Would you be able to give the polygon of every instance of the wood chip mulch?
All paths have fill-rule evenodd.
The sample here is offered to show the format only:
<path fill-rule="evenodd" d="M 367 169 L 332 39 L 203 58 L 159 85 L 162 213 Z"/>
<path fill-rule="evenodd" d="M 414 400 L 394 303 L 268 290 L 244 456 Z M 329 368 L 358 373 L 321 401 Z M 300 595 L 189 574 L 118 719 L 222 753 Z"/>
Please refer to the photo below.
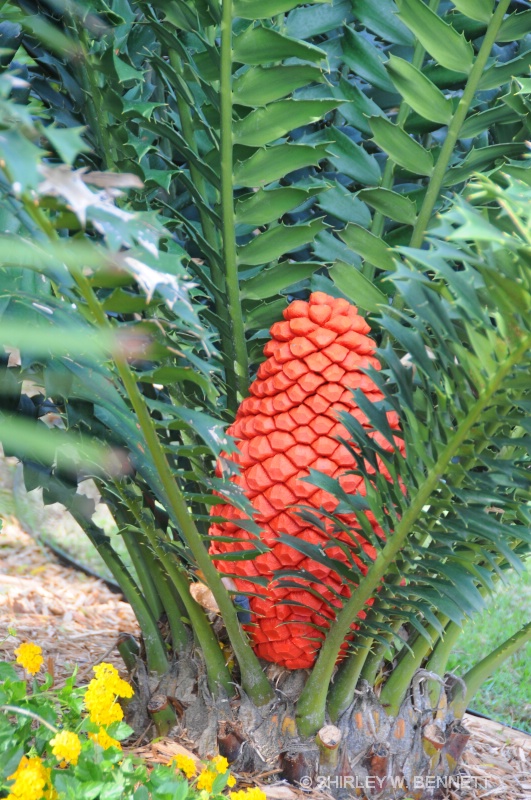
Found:
<path fill-rule="evenodd" d="M 102 660 L 112 663 L 124 673 L 123 663 L 115 647 L 118 632 L 138 633 L 138 626 L 130 606 L 108 588 L 103 581 L 85 575 L 69 567 L 60 565 L 54 555 L 21 530 L 15 519 L 5 519 L 0 535 L 0 659 L 12 661 L 14 649 L 23 641 L 31 641 L 42 646 L 46 668 L 57 682 L 61 682 L 72 674 L 75 664 L 79 670 L 76 683 L 83 684 L 93 677 L 92 666 Z M 10 629 L 17 631 L 15 636 L 7 635 Z"/>
<path fill-rule="evenodd" d="M 13 649 L 23 641 L 32 641 L 42 646 L 47 669 L 59 684 L 70 676 L 75 665 L 79 668 L 77 683 L 85 683 L 92 678 L 92 666 L 102 660 L 112 662 L 124 674 L 123 665 L 115 646 L 118 632 L 138 633 L 138 627 L 130 606 L 108 589 L 104 582 L 59 564 L 54 555 L 42 548 L 28 535 L 22 531 L 14 519 L 7 519 L 0 533 L 0 660 L 13 660 Z M 490 720 L 486 720 L 467 714 L 464 722 L 472 732 L 471 741 L 464 757 L 462 772 L 478 785 L 471 789 L 463 788 L 447 793 L 448 800 L 483 800 L 488 797 L 503 800 L 531 800 L 531 736 Z M 239 776 L 239 782 L 260 785 L 270 800 L 296 800 L 300 798 L 326 798 L 324 793 L 303 792 L 281 783 L 267 783 L 275 778 L 271 773 L 260 776 Z M 172 755 L 183 753 L 194 756 L 189 749 L 173 740 L 165 739 L 132 750 L 154 764 L 168 762 Z M 10 628 L 17 632 L 9 636 Z"/>

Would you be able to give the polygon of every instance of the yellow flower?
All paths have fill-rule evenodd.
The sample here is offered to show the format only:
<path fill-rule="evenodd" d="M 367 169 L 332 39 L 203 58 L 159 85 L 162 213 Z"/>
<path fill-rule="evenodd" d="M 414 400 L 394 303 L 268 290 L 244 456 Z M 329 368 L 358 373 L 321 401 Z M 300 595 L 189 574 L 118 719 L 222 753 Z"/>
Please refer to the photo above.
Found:
<path fill-rule="evenodd" d="M 51 784 L 50 769 L 45 767 L 39 757 L 28 758 L 23 756 L 15 772 L 7 778 L 16 782 L 11 787 L 7 800 L 40 800 L 45 794 L 48 799 L 57 796 Z"/>
<path fill-rule="evenodd" d="M 104 728 L 100 727 L 99 733 L 88 733 L 88 737 L 96 743 L 101 746 L 103 750 L 113 747 L 117 748 L 121 750 L 122 748 L 121 743 L 117 740 L 110 736 Z"/>
<path fill-rule="evenodd" d="M 200 774 L 196 785 L 198 790 L 205 790 L 208 792 L 212 791 L 213 784 L 216 777 L 216 773 L 209 770 L 205 769 Z"/>
<path fill-rule="evenodd" d="M 117 702 L 117 697 L 128 698 L 132 697 L 134 693 L 133 689 L 127 682 L 120 678 L 117 669 L 111 664 L 103 662 L 93 668 L 96 677 L 90 682 L 85 695 L 85 705 L 89 712 L 90 720 L 99 726 L 106 726 L 112 723 L 123 719 L 123 710 Z"/>
<path fill-rule="evenodd" d="M 77 734 L 69 731 L 62 731 L 54 736 L 49 743 L 53 746 L 52 751 L 53 755 L 60 761 L 65 761 L 73 765 L 77 764 L 81 750 L 81 742 Z"/>
<path fill-rule="evenodd" d="M 16 661 L 32 675 L 36 674 L 40 669 L 43 663 L 42 652 L 42 648 L 39 646 L 32 643 L 22 643 L 14 652 L 16 656 Z"/>
<path fill-rule="evenodd" d="M 134 693 L 133 689 L 127 682 L 120 678 L 119 673 L 113 665 L 108 663 L 103 662 L 92 668 L 96 676 L 95 680 L 114 694 L 124 698 L 131 698 Z"/>
<path fill-rule="evenodd" d="M 229 764 L 226 758 L 218 755 L 212 759 L 212 763 L 219 774 L 224 774 L 229 768 Z"/>
<path fill-rule="evenodd" d="M 237 792 L 230 792 L 230 800 L 267 800 L 266 795 L 262 790 L 257 787 L 253 787 L 245 790 L 241 790 Z"/>
<path fill-rule="evenodd" d="M 117 700 L 116 695 L 98 680 L 94 679 L 90 682 L 85 695 L 84 702 L 90 716 L 91 721 L 100 726 L 106 726 L 112 723 L 123 719 L 123 711 Z"/>
<path fill-rule="evenodd" d="M 191 779 L 195 775 L 196 771 L 196 767 L 194 759 L 190 757 L 183 754 L 178 754 L 173 756 L 168 765 L 170 766 L 174 764 L 180 770 L 184 773 L 187 779 Z"/>
<path fill-rule="evenodd" d="M 233 777 L 235 776 L 230 775 L 227 781 L 227 785 L 230 789 L 231 788 L 236 784 L 236 779 Z"/>

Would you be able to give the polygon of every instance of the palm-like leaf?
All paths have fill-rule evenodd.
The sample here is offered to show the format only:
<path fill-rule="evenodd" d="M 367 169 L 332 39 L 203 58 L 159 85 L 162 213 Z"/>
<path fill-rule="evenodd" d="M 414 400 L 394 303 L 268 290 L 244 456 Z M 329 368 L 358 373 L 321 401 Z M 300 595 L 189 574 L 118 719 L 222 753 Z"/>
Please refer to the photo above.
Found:
<path fill-rule="evenodd" d="M 466 180 L 474 170 L 510 161 L 509 172 L 523 169 L 513 160 L 523 153 L 527 119 L 525 87 L 511 80 L 527 72 L 528 16 L 503 17 L 509 0 L 477 11 L 476 4 L 444 4 L 415 0 L 387 1 L 376 10 L 365 0 L 319 4 L 226 2 L 223 43 L 219 37 L 222 10 L 212 3 L 122 4 L 114 10 L 94 4 L 89 14 L 71 6 L 66 20 L 30 0 L 24 0 L 23 10 L 24 45 L 38 66 L 28 68 L 32 85 L 62 125 L 89 123 L 86 135 L 95 152 L 84 157 L 108 168 L 138 173 L 148 187 L 142 199 L 160 208 L 192 259 L 191 265 L 210 300 L 204 315 L 220 339 L 230 409 L 235 410 L 237 391 L 245 392 L 248 361 L 260 358 L 262 333 L 280 314 L 278 293 L 311 280 L 312 288 L 342 292 L 371 312 L 391 288 L 380 279 L 389 266 L 388 245 L 411 243 L 418 246 L 436 210 L 452 188 Z M 319 266 L 328 265 L 334 288 Z M 222 156 L 222 141 L 234 143 Z M 33 31 L 37 11 L 42 25 Z M 371 238 L 357 227 L 370 228 Z"/>
<path fill-rule="evenodd" d="M 483 182 L 473 196 L 500 202 L 497 223 L 508 227 L 504 233 L 463 201 L 444 218 L 427 251 L 402 248 L 403 258 L 392 279 L 407 311 L 389 310 L 382 315 L 382 325 L 388 332 L 390 341 L 379 353 L 387 368 L 371 375 L 386 397 L 385 406 L 399 414 L 406 445 L 405 458 L 396 449 L 392 456 L 378 446 L 374 431 L 393 443 L 382 409 L 369 404 L 359 391 L 356 399 L 371 423 L 368 431 L 345 413 L 343 421 L 357 447 L 360 470 L 367 488 L 366 498 L 348 497 L 331 479 L 313 475 L 313 482 L 338 496 L 341 511 L 356 512 L 361 524 L 366 509 L 373 513 L 387 536 L 385 543 L 371 538 L 378 555 L 343 608 L 324 645 L 301 702 L 301 714 L 317 717 L 312 711 L 316 692 L 320 692 L 322 714 L 329 680 L 341 641 L 366 600 L 375 592 L 371 615 L 361 625 L 361 649 L 346 663 L 330 694 L 335 714 L 350 702 L 367 652 L 367 641 L 391 628 L 396 632 L 402 623 L 414 635 L 381 695 L 395 712 L 411 676 L 450 621 L 457 624 L 483 606 L 483 598 L 508 566 L 521 569 L 521 556 L 529 554 L 529 489 L 526 422 L 529 393 L 528 373 L 531 336 L 529 321 L 531 277 L 525 253 L 529 245 L 529 216 L 523 201 L 524 185 L 513 184 L 504 192 L 496 184 Z M 392 482 L 377 473 L 381 462 L 388 468 Z M 373 464 L 377 474 L 367 474 L 366 463 Z"/>

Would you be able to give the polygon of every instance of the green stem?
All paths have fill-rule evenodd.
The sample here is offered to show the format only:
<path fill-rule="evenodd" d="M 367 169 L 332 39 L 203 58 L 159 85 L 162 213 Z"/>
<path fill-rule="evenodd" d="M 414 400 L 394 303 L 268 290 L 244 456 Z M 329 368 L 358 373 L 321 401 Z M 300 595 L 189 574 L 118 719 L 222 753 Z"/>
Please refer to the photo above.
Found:
<path fill-rule="evenodd" d="M 143 553 L 146 563 L 148 569 L 152 575 L 156 576 L 156 582 L 157 588 L 170 628 L 172 643 L 172 650 L 175 652 L 181 652 L 188 643 L 189 639 L 187 630 L 181 619 L 187 614 L 185 608 L 176 592 L 172 591 L 172 585 L 168 575 L 154 555 L 151 548 L 147 545 L 142 547 Z"/>
<path fill-rule="evenodd" d="M 221 35 L 220 109 L 221 121 L 220 133 L 221 165 L 221 211 L 223 238 L 223 250 L 229 314 L 231 321 L 237 385 L 241 400 L 248 394 L 249 374 L 248 357 L 240 295 L 233 195 L 233 152 L 232 61 L 232 0 L 222 0 Z"/>
<path fill-rule="evenodd" d="M 154 526 L 147 521 L 143 513 L 138 500 L 127 494 L 118 487 L 118 491 L 127 510 L 132 514 L 148 540 L 157 558 L 180 597 L 206 658 L 209 683 L 213 688 L 219 682 L 228 690 L 230 683 L 230 677 L 217 640 L 213 632 L 206 616 L 200 607 L 193 599 L 190 594 L 188 581 L 177 565 L 174 556 L 166 551 L 164 544 Z M 174 624 L 179 623 L 179 628 L 176 632 L 174 643 L 175 648 L 181 650 L 187 646 L 188 640 L 186 630 L 180 621 L 181 613 L 177 608 L 178 615 L 174 619 Z"/>
<path fill-rule="evenodd" d="M 448 660 L 463 629 L 462 626 L 455 622 L 449 622 L 445 630 L 444 635 L 439 641 L 434 649 L 430 658 L 426 666 L 427 670 L 442 676 L 446 670 Z"/>
<path fill-rule="evenodd" d="M 0 705 L 0 711 L 6 712 L 10 714 L 18 714 L 26 717 L 38 722 L 45 727 L 57 735 L 59 730 L 42 717 L 35 713 L 27 709 L 23 709 L 13 705 Z"/>
<path fill-rule="evenodd" d="M 147 532 L 154 551 L 166 570 L 169 578 L 181 597 L 191 624 L 205 659 L 208 681 L 211 692 L 215 695 L 219 694 L 220 685 L 229 696 L 234 693 L 234 687 L 231 682 L 231 677 L 218 641 L 203 610 L 192 597 L 189 590 L 189 583 L 185 575 L 176 565 L 173 554 L 167 553 L 164 547 L 159 541 L 155 533 Z"/>
<path fill-rule="evenodd" d="M 348 708 L 354 697 L 355 689 L 365 663 L 370 655 L 370 648 L 375 639 L 371 639 L 365 644 L 357 648 L 340 667 L 334 681 L 334 683 L 329 694 L 327 706 L 331 720 L 335 723 L 344 711 Z"/>
<path fill-rule="evenodd" d="M 431 642 L 419 634 L 413 643 L 395 668 L 385 684 L 380 695 L 380 701 L 385 708 L 388 715 L 395 716 L 398 712 L 401 704 L 410 685 L 413 676 L 432 647 L 434 642 L 440 635 L 436 628 L 430 625 L 425 631 L 431 638 Z M 448 621 L 448 617 L 439 617 L 441 624 L 446 625 Z"/>
<path fill-rule="evenodd" d="M 386 639 L 385 644 L 377 642 L 373 639 L 363 648 L 349 656 L 340 668 L 329 693 L 327 704 L 328 710 L 332 720 L 336 720 L 350 705 L 353 701 L 358 681 L 361 677 L 366 680 L 372 685 L 379 665 L 388 646 L 392 639 L 392 633 L 384 631 L 380 635 Z M 373 614 L 374 624 L 385 620 L 384 613 L 378 612 Z M 392 624 L 393 630 L 398 631 L 403 622 L 400 617 Z M 374 649 L 370 651 L 372 645 Z"/>
<path fill-rule="evenodd" d="M 365 663 L 360 677 L 368 682 L 372 686 L 376 678 L 376 675 L 382 661 L 385 653 L 389 648 L 393 639 L 393 634 L 386 632 L 382 632 L 382 637 L 387 641 L 383 642 L 378 642 L 368 657 Z M 400 628 L 404 623 L 404 619 L 398 618 L 392 624 L 393 631 L 397 634 Z"/>
<path fill-rule="evenodd" d="M 139 539 L 141 535 L 137 531 L 129 530 L 122 530 L 121 535 L 138 578 L 144 596 L 148 604 L 155 619 L 159 619 L 163 610 L 162 603 L 154 583 L 153 575 L 157 573 L 152 573 L 145 561 L 144 555 L 141 551 L 140 546 Z"/>
<path fill-rule="evenodd" d="M 369 569 L 366 575 L 339 613 L 330 628 L 315 665 L 298 702 L 297 711 L 301 735 L 313 735 L 324 724 L 326 699 L 329 685 L 340 649 L 352 623 L 376 589 L 404 544 L 413 527 L 454 457 L 507 375 L 531 345 L 531 335 L 527 335 L 518 348 L 512 351 L 487 383 L 470 410 L 457 426 L 455 432 L 414 496 L 392 535 Z"/>
<path fill-rule="evenodd" d="M 439 197 L 445 175 L 457 142 L 462 126 L 478 88 L 479 83 L 506 12 L 511 0 L 500 0 L 489 24 L 481 46 L 469 76 L 462 96 L 448 129 L 446 138 L 442 147 L 429 183 L 425 197 L 414 228 L 409 247 L 417 248 L 421 246 L 436 203 Z"/>
<path fill-rule="evenodd" d="M 142 561 L 142 569 L 150 577 L 156 596 L 156 601 L 162 610 L 166 612 L 171 633 L 173 650 L 177 652 L 184 651 L 190 641 L 186 628 L 181 619 L 183 612 L 172 593 L 161 560 L 154 557 L 146 529 L 149 525 L 139 507 L 139 502 L 127 496 L 117 484 L 116 489 L 122 500 L 121 510 L 130 526 L 135 528 L 134 534 L 138 543 L 138 552 Z"/>
<path fill-rule="evenodd" d="M 463 713 L 472 698 L 481 686 L 500 666 L 504 661 L 518 651 L 522 646 L 531 641 L 531 622 L 529 622 L 516 633 L 484 658 L 466 673 L 463 678 L 467 688 L 466 694 L 463 701 Z"/>
<path fill-rule="evenodd" d="M 92 523 L 75 515 L 73 511 L 69 509 L 88 537 L 118 583 L 127 601 L 131 605 L 140 626 L 144 640 L 149 671 L 160 676 L 166 674 L 168 667 L 168 661 L 165 646 L 156 621 L 146 600 L 142 594 L 123 563 L 99 529 Z"/>
<path fill-rule="evenodd" d="M 242 684 L 246 692 L 258 706 L 273 700 L 274 692 L 261 667 L 240 626 L 235 607 L 227 590 L 204 545 L 180 488 L 174 477 L 147 406 L 143 397 L 138 388 L 135 378 L 127 361 L 123 356 L 117 354 L 113 357 L 115 365 L 135 414 L 140 429 L 162 485 L 170 514 L 184 539 L 216 600 L 242 674 Z M 112 327 L 87 278 L 78 271 L 74 276 L 94 318 L 101 327 Z"/>

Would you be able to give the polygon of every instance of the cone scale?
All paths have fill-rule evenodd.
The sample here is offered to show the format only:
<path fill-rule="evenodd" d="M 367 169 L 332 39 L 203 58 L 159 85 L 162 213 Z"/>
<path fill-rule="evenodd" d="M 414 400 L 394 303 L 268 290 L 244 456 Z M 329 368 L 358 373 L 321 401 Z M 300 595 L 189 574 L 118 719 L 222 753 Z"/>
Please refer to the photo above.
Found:
<path fill-rule="evenodd" d="M 323 547 L 327 555 L 348 564 L 348 555 L 331 541 L 332 527 L 326 522 L 326 533 L 302 520 L 295 506 L 334 512 L 339 502 L 330 494 L 304 481 L 312 468 L 337 479 L 346 493 L 364 493 L 363 478 L 348 471 L 355 469 L 355 458 L 337 438 L 350 439 L 347 431 L 338 418 L 339 412 L 349 412 L 367 427 L 368 421 L 357 405 L 351 389 L 360 389 L 371 402 L 381 401 L 384 397 L 363 369 L 381 367 L 374 355 L 376 343 L 367 335 L 371 329 L 354 305 L 315 291 L 307 301 L 295 300 L 283 311 L 284 320 L 272 325 L 271 339 L 264 348 L 265 358 L 250 389 L 250 396 L 241 403 L 234 423 L 228 430 L 239 448 L 230 457 L 241 469 L 233 481 L 242 488 L 256 511 L 255 519 L 261 530 L 261 539 L 271 549 L 257 558 L 241 561 L 215 560 L 217 555 L 253 548 L 253 543 L 212 541 L 210 552 L 219 571 L 232 576 L 239 594 L 249 593 L 252 623 L 247 627 L 257 656 L 290 669 L 311 668 L 328 627 L 342 601 L 350 596 L 351 588 L 336 572 L 277 540 L 283 532 Z M 210 535 L 252 540 L 250 535 L 237 524 L 244 514 L 230 505 L 216 505 L 212 511 L 227 521 L 210 525 Z M 363 574 L 367 568 L 354 553 L 358 546 L 373 559 L 376 551 L 362 536 L 354 514 L 339 517 L 350 528 L 352 535 L 335 532 L 333 537 L 350 545 L 351 554 Z M 290 588 L 277 581 L 283 570 L 308 573 L 305 578 L 290 577 Z M 383 533 L 370 512 L 366 514 L 375 533 L 383 539 Z M 391 429 L 398 429 L 397 415 L 390 411 L 387 415 Z M 269 582 L 266 589 L 248 578 L 263 577 Z M 389 451 L 390 444 L 376 433 L 377 442 Z"/>

